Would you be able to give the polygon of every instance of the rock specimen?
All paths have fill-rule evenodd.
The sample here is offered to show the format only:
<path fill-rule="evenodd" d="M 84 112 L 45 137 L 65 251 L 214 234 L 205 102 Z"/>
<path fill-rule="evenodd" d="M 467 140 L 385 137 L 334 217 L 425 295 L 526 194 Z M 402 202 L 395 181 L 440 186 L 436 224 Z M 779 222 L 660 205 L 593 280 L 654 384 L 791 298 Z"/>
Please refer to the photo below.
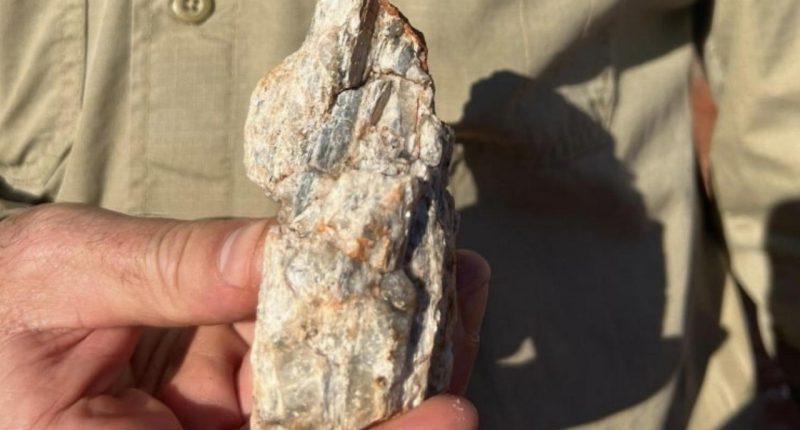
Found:
<path fill-rule="evenodd" d="M 447 170 L 452 149 L 452 131 L 434 115 L 432 78 L 428 74 L 424 39 L 393 6 L 384 0 L 319 0 L 309 33 L 302 47 L 262 79 L 252 97 L 246 131 L 246 161 L 249 177 L 280 202 L 279 225 L 270 231 L 266 246 L 252 362 L 255 381 L 252 429 L 360 429 L 404 411 L 448 387 L 452 365 L 451 336 L 455 314 L 453 241 L 456 221 L 451 197 L 446 190 Z"/>

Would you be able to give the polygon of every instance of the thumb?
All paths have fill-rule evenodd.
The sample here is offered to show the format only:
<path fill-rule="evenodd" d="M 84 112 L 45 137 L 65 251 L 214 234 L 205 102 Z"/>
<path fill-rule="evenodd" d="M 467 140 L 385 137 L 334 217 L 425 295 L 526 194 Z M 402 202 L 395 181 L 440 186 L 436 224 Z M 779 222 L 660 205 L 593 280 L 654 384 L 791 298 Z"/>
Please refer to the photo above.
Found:
<path fill-rule="evenodd" d="M 241 320 L 253 314 L 256 307 L 264 240 L 271 222 L 267 220 L 218 220 L 187 222 L 174 220 L 137 218 L 85 206 L 59 204 L 38 207 L 0 224 L 0 303 L 14 307 L 17 321 L 38 328 L 90 328 L 131 325 L 177 326 L 215 324 Z"/>

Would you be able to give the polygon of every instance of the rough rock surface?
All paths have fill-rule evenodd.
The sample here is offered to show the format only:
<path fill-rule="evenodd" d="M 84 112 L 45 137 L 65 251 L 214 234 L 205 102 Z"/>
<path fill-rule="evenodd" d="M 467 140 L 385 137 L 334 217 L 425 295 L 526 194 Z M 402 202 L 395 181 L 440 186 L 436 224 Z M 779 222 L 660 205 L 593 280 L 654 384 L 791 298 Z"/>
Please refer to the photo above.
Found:
<path fill-rule="evenodd" d="M 447 170 L 452 149 L 452 131 L 434 115 L 432 81 L 427 70 L 425 40 L 392 5 L 383 0 L 319 0 L 309 34 L 301 49 L 262 79 L 253 95 L 246 130 L 246 161 L 249 177 L 282 203 L 278 226 L 270 231 L 264 255 L 264 271 L 252 357 L 254 385 L 253 429 L 361 429 L 417 405 L 428 396 L 443 391 L 449 383 L 452 361 L 450 337 L 455 316 L 453 240 L 456 222 L 451 196 L 446 190 Z"/>

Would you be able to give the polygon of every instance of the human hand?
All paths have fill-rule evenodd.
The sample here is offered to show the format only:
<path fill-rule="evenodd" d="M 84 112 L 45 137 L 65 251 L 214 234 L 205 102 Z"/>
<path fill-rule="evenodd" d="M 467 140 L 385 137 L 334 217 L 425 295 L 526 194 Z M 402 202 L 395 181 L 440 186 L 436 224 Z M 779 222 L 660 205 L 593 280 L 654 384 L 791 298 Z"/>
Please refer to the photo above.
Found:
<path fill-rule="evenodd" d="M 241 220 L 185 222 L 171 220 L 135 218 L 84 206 L 58 204 L 37 207 L 0 222 L 0 429 L 147 429 L 240 428 L 246 425 L 251 393 L 248 354 L 257 299 L 263 241 L 270 221 Z M 486 300 L 489 267 L 475 254 L 463 253 L 459 257 L 460 310 L 465 317 L 458 330 L 454 392 L 463 391 L 477 350 L 477 334 Z M 438 396 L 406 414 L 375 427 L 382 430 L 400 428 L 469 429 L 478 426 L 474 407 L 458 397 Z M 172 328 L 147 330 L 144 326 Z"/>

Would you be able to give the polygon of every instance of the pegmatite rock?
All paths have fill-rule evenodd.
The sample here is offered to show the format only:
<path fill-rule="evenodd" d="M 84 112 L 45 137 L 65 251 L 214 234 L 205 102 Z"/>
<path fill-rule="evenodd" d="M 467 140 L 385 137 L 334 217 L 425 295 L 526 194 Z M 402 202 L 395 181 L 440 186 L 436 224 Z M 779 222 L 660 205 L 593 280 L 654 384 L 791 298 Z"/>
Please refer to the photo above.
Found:
<path fill-rule="evenodd" d="M 452 368 L 451 335 L 455 315 L 453 242 L 456 220 L 451 197 L 445 188 L 454 134 L 434 115 L 434 86 L 427 68 L 425 42 L 398 11 L 385 0 L 319 0 L 308 36 L 300 49 L 262 79 L 252 97 L 246 129 L 246 161 L 249 177 L 282 204 L 278 225 L 269 232 L 264 255 L 264 270 L 252 356 L 254 387 L 253 429 L 360 429 L 416 406 L 427 397 L 447 389 Z"/>

